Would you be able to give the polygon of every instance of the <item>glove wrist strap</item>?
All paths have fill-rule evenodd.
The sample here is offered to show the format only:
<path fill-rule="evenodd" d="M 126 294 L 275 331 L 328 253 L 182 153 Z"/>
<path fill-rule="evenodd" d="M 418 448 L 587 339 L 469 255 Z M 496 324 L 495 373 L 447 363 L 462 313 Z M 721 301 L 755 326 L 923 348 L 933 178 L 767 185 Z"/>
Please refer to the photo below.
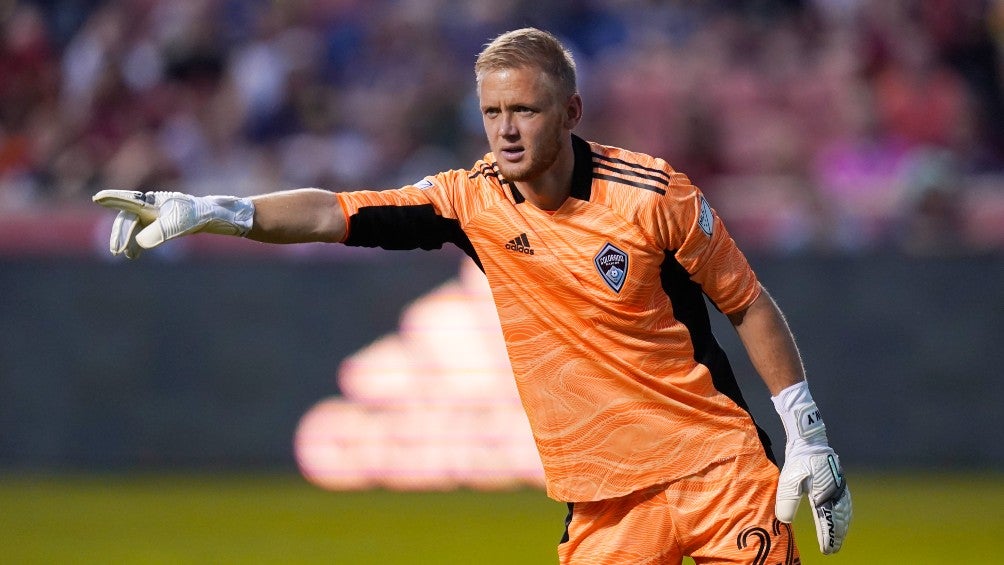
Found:
<path fill-rule="evenodd" d="M 826 434 L 826 428 L 816 404 L 813 400 L 806 381 L 801 381 L 782 390 L 778 395 L 771 397 L 774 406 L 781 419 L 786 433 L 789 446 L 795 442 L 802 442 L 808 445 L 828 445 Z"/>
<path fill-rule="evenodd" d="M 196 199 L 205 207 L 198 211 L 201 216 L 209 220 L 201 231 L 216 234 L 246 236 L 252 227 L 255 208 L 252 200 L 248 198 L 240 198 L 232 196 L 208 196 Z"/>

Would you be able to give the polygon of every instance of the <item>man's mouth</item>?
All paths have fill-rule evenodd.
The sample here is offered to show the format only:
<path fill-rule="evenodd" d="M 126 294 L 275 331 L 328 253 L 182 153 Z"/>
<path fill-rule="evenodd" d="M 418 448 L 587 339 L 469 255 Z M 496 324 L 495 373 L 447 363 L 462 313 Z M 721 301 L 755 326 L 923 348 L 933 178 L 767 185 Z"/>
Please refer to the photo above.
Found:
<path fill-rule="evenodd" d="M 500 153 L 503 158 L 509 161 L 517 161 L 523 156 L 525 151 L 522 146 L 515 146 L 501 149 Z"/>

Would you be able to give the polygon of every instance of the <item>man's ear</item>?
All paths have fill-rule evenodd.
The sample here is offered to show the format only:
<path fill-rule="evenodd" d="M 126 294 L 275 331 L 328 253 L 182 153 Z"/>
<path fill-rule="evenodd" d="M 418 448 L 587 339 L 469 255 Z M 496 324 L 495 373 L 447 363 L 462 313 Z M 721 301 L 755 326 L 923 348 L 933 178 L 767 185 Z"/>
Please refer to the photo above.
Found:
<path fill-rule="evenodd" d="M 578 124 L 582 117 L 583 107 L 581 96 L 577 93 L 570 97 L 566 105 L 565 112 L 565 124 L 566 129 L 571 130 Z"/>

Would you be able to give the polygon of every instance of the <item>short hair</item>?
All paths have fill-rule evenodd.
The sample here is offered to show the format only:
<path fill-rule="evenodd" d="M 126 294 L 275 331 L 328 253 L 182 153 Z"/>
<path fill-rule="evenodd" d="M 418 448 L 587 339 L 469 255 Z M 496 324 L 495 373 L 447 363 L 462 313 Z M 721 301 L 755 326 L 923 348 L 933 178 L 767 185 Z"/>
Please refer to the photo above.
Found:
<path fill-rule="evenodd" d="M 487 44 L 478 56 L 474 68 L 477 83 L 480 87 L 482 78 L 488 73 L 494 71 L 530 67 L 538 68 L 553 78 L 560 94 L 569 97 L 577 93 L 576 74 L 576 66 L 572 55 L 554 35 L 536 28 L 528 27 L 504 33 Z"/>

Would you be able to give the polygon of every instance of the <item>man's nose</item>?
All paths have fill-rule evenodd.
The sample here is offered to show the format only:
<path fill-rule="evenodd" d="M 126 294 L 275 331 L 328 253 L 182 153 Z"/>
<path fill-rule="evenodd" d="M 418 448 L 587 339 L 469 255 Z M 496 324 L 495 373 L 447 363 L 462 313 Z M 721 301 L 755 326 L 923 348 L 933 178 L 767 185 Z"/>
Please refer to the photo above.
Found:
<path fill-rule="evenodd" d="M 518 136 L 518 129 L 516 126 L 514 121 L 511 116 L 503 116 L 499 126 L 499 132 L 501 136 L 509 138 Z"/>

